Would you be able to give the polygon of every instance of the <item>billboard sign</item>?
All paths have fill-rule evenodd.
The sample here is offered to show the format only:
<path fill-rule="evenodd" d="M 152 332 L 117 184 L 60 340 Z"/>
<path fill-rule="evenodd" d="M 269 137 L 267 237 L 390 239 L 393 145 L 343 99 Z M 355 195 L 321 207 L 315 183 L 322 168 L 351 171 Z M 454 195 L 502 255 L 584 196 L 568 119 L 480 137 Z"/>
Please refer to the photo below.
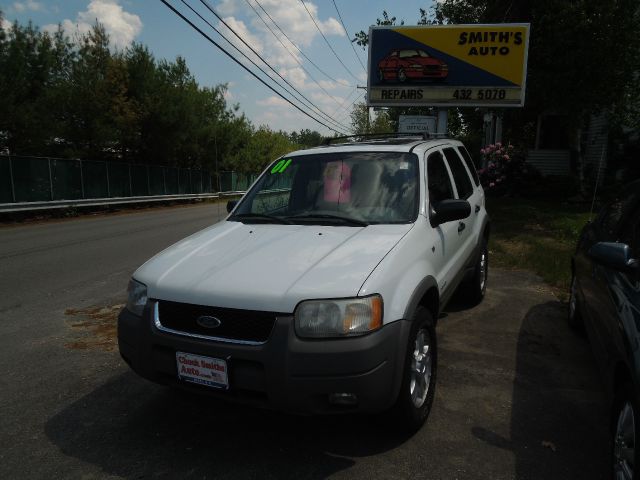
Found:
<path fill-rule="evenodd" d="M 400 115 L 398 125 L 398 133 L 436 133 L 436 117 L 430 116 L 422 116 Z"/>
<path fill-rule="evenodd" d="M 529 24 L 497 24 L 491 25 L 395 26 L 371 27 L 369 33 L 369 61 L 367 98 L 369 106 L 483 106 L 522 107 L 524 102 L 529 32 Z"/>

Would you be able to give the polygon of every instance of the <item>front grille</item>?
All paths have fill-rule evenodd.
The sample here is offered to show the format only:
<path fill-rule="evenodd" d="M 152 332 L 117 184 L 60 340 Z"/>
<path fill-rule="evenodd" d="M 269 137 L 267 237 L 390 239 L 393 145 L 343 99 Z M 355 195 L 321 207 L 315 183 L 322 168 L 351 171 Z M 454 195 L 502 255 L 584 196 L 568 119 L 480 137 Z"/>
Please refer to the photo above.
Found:
<path fill-rule="evenodd" d="M 188 304 L 159 300 L 158 305 L 158 319 L 161 326 L 178 332 L 227 339 L 231 341 L 266 342 L 275 324 L 277 314 L 273 312 L 255 311 Z M 202 316 L 214 317 L 221 321 L 217 328 L 207 328 L 197 323 L 197 319 Z"/>

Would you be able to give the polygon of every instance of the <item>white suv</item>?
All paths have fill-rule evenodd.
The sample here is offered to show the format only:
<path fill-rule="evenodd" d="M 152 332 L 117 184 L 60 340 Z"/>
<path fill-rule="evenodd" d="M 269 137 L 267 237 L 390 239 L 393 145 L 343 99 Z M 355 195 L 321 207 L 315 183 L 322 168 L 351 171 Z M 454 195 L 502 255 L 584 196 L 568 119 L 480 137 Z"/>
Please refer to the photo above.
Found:
<path fill-rule="evenodd" d="M 437 366 L 436 324 L 439 314 L 459 285 L 470 302 L 477 303 L 484 297 L 488 267 L 487 245 L 489 230 L 484 195 L 468 152 L 460 142 L 448 139 L 397 138 L 346 143 L 293 152 L 270 165 L 238 203 L 229 202 L 230 215 L 223 221 L 186 238 L 152 258 L 135 272 L 129 286 L 128 304 L 119 317 L 118 339 L 121 356 L 138 374 L 153 381 L 208 392 L 227 399 L 303 413 L 376 412 L 392 408 L 411 430 L 421 427 L 429 413 L 434 395 Z"/>

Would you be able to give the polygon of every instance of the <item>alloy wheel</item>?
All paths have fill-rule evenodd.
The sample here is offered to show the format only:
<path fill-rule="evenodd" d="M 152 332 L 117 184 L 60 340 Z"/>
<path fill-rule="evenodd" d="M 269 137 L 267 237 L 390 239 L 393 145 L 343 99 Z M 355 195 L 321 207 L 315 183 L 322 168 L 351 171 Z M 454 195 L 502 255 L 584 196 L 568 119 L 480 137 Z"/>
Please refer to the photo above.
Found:
<path fill-rule="evenodd" d="M 633 475 L 635 456 L 635 421 L 633 408 L 630 402 L 626 401 L 620 410 L 616 424 L 616 428 L 614 440 L 614 474 L 616 480 L 631 480 L 635 477 Z"/>
<path fill-rule="evenodd" d="M 570 289 L 569 310 L 569 318 L 572 319 L 575 317 L 577 302 L 576 297 L 576 280 L 575 276 L 573 276 Z"/>
<path fill-rule="evenodd" d="M 483 251 L 481 255 L 480 262 L 480 291 L 484 291 L 486 283 L 487 277 L 487 258 L 486 251 Z"/>
<path fill-rule="evenodd" d="M 421 408 L 427 397 L 430 386 L 432 371 L 432 364 L 431 341 L 429 332 L 423 328 L 418 331 L 414 345 L 413 357 L 411 364 L 411 371 L 410 392 L 413 405 L 417 408 Z"/>

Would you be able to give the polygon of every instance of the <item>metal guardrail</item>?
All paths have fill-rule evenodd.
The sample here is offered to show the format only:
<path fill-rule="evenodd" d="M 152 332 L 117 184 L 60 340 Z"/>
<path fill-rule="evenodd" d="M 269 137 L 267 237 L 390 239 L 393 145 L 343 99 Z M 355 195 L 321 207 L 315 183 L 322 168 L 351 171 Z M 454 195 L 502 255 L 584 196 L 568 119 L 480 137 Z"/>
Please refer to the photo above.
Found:
<path fill-rule="evenodd" d="M 233 191 L 229 192 L 224 192 L 204 194 L 161 195 L 151 196 L 84 199 L 32 202 L 10 203 L 4 203 L 0 204 L 0 213 L 24 212 L 31 211 L 94 206 L 120 205 L 140 203 L 179 201 L 187 200 L 223 198 L 243 195 L 245 191 Z"/>

